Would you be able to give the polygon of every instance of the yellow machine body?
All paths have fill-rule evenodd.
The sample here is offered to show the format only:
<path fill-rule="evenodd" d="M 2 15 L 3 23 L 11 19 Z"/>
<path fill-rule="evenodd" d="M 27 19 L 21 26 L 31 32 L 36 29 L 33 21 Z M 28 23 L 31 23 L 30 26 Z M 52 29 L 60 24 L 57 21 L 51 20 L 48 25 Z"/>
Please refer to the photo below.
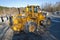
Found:
<path fill-rule="evenodd" d="M 26 8 L 22 11 L 25 13 L 20 13 L 12 17 L 12 23 L 13 21 L 12 30 L 17 31 L 19 32 L 24 30 L 25 28 L 25 24 L 28 22 L 33 22 L 37 24 L 37 27 L 40 26 L 40 21 L 45 20 L 46 19 L 44 15 L 43 16 L 42 12 L 39 11 L 41 11 L 39 6 L 35 6 L 33 5 L 29 6 L 25 7 Z M 29 27 L 29 32 L 34 32 L 34 26 L 32 25 L 33 26 Z"/>

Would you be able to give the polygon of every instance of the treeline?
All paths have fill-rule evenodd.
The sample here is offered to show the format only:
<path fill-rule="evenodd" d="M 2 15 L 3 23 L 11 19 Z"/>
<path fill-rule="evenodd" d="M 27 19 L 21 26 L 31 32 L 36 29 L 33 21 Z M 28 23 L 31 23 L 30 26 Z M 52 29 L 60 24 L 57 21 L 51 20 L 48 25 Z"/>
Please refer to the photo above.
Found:
<path fill-rule="evenodd" d="M 14 14 L 18 13 L 18 12 L 17 8 L 11 7 L 6 7 L 0 6 L 0 14 Z"/>
<path fill-rule="evenodd" d="M 0 6 L 0 14 L 4 14 L 4 11 L 8 10 L 10 8 L 6 7 Z"/>
<path fill-rule="evenodd" d="M 0 6 L 0 10 L 7 9 L 9 8 L 7 7 Z"/>
<path fill-rule="evenodd" d="M 55 4 L 51 4 L 47 3 L 44 5 L 43 4 L 42 10 L 50 12 L 53 12 L 60 11 L 60 2 L 56 2 Z"/>

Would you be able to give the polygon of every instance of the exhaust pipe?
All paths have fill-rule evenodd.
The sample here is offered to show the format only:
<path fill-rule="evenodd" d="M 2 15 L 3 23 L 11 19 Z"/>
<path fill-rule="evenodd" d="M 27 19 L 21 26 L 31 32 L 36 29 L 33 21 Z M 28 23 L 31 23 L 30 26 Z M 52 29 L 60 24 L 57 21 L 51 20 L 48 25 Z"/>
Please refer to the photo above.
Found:
<path fill-rule="evenodd" d="M 18 8 L 18 11 L 20 15 L 20 8 Z"/>

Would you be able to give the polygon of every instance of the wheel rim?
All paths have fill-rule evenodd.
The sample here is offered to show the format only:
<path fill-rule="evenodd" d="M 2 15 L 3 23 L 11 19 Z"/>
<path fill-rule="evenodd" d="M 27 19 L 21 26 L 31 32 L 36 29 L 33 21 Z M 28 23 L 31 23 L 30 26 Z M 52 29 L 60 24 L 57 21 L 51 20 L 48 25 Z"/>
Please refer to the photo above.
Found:
<path fill-rule="evenodd" d="M 34 25 L 30 25 L 29 28 L 29 32 L 34 32 L 36 29 Z"/>

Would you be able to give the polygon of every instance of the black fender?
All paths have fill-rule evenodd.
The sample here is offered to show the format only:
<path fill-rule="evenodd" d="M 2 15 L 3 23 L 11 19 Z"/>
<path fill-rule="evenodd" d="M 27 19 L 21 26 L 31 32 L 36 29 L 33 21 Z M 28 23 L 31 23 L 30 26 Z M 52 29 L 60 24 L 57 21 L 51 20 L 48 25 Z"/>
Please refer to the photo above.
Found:
<path fill-rule="evenodd" d="M 13 24 L 13 16 L 9 16 L 9 23 L 10 21 L 9 25 L 12 26 Z"/>

